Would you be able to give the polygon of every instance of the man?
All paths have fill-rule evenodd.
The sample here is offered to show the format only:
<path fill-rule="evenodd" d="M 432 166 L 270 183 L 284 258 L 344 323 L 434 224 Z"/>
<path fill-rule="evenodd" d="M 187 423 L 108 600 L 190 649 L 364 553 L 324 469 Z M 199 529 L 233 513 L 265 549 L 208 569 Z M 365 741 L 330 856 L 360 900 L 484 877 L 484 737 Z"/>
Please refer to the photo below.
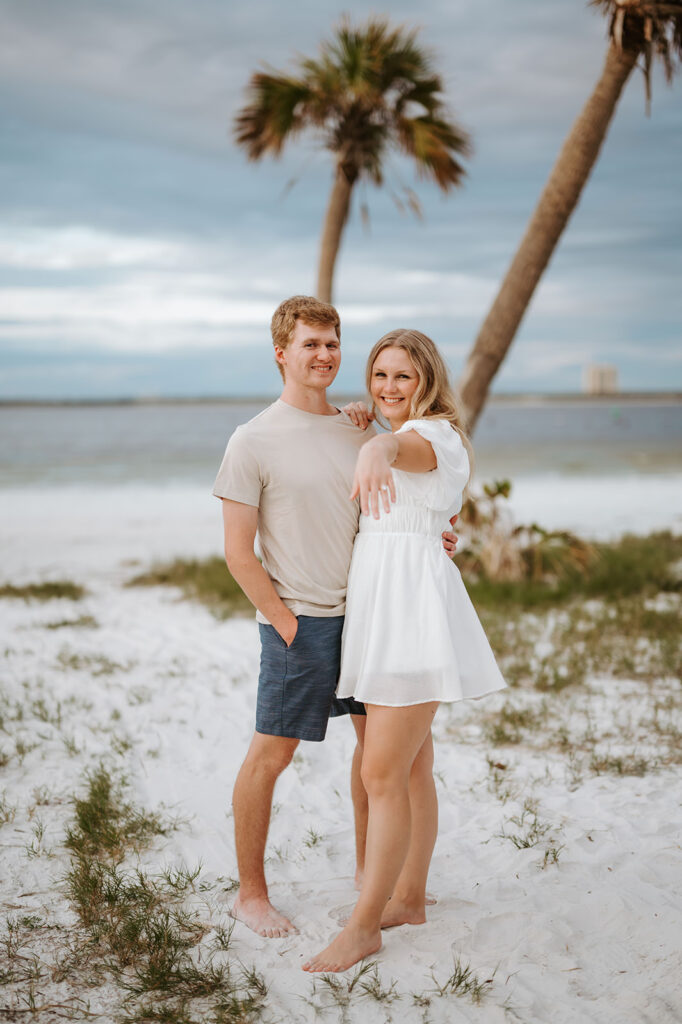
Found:
<path fill-rule="evenodd" d="M 284 383 L 280 399 L 232 434 L 212 492 L 222 499 L 226 562 L 231 573 L 256 608 L 261 640 L 261 657 L 255 733 L 234 786 L 233 803 L 240 889 L 231 913 L 262 936 L 279 937 L 295 929 L 293 924 L 270 904 L 264 870 L 264 856 L 275 781 L 290 762 L 300 740 L 323 741 L 329 717 L 350 713 L 358 739 L 351 770 L 351 789 L 356 827 L 357 883 L 362 873 L 367 822 L 367 800 L 360 776 L 365 707 L 351 700 L 339 701 L 334 696 L 338 676 L 347 576 L 359 515 L 358 503 L 349 500 L 357 453 L 367 437 L 346 414 L 328 403 L 326 393 L 340 367 L 340 320 L 335 308 L 310 297 L 296 296 L 281 303 L 271 321 L 275 358 Z M 257 531 L 263 560 L 261 565 L 253 550 Z M 452 552 L 454 537 L 445 533 L 444 546 Z"/>

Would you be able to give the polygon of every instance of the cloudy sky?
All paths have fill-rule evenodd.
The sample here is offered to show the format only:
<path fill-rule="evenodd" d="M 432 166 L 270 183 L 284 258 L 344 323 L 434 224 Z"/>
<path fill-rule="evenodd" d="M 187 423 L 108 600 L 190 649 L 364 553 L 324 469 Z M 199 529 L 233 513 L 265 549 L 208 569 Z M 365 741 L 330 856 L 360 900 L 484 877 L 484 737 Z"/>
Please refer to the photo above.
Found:
<path fill-rule="evenodd" d="M 415 326 L 435 337 L 457 376 L 565 135 L 599 75 L 605 50 L 605 23 L 583 0 L 424 0 L 420 6 L 396 0 L 377 8 L 365 3 L 194 0 L 0 0 L 0 397 L 91 397 L 273 393 L 279 380 L 272 363 L 268 325 L 272 311 L 283 296 L 313 291 L 321 223 L 332 174 L 329 156 L 301 140 L 281 160 L 249 165 L 231 141 L 230 126 L 250 73 L 264 63 L 285 70 L 297 53 L 311 54 L 345 11 L 357 22 L 376 12 L 416 27 L 443 75 L 450 112 L 474 137 L 464 187 L 445 198 L 429 184 L 416 184 L 410 164 L 393 157 L 387 168 L 387 189 L 362 189 L 346 234 L 335 281 L 335 300 L 342 315 L 344 363 L 338 383 L 348 392 L 360 388 L 364 358 L 372 342 L 392 326 Z M 615 363 L 624 389 L 682 388 L 682 75 L 670 89 L 656 73 L 651 117 L 645 116 L 641 75 L 636 71 L 626 87 L 599 162 L 494 387 L 498 392 L 579 390 L 582 365 L 594 360 Z M 389 193 L 414 184 L 424 209 L 423 221 L 399 212 Z M 369 204 L 369 230 L 358 215 L 359 201 Z"/>

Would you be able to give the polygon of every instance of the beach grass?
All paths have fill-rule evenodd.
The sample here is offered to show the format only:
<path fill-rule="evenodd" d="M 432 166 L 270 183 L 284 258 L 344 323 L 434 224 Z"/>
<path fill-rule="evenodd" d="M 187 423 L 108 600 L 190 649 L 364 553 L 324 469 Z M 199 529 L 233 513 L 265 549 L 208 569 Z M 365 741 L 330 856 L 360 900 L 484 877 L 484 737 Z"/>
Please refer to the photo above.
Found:
<path fill-rule="evenodd" d="M 253 612 L 253 607 L 229 572 L 223 558 L 211 557 L 203 560 L 177 558 L 171 563 L 154 565 L 148 572 L 137 575 L 126 584 L 131 587 L 152 586 L 170 586 L 179 588 L 186 597 L 198 600 L 207 606 L 219 618 L 226 618 L 232 615 Z"/>
<path fill-rule="evenodd" d="M 30 583 L 19 586 L 8 583 L 0 585 L 0 598 L 19 599 L 26 601 L 45 601 L 62 598 L 74 601 L 80 600 L 88 593 L 84 587 L 69 580 L 57 580 L 38 583 Z"/>
<path fill-rule="evenodd" d="M 348 1024 L 351 1019 L 351 1007 L 360 1002 L 373 1001 L 385 1007 L 387 1015 L 385 1019 L 389 1021 L 394 1019 L 388 1009 L 392 1004 L 401 1001 L 405 995 L 398 990 L 398 982 L 393 978 L 389 983 L 383 980 L 376 961 L 364 960 L 354 967 L 353 972 L 344 974 L 324 973 L 313 978 L 309 997 L 304 1000 L 314 1011 L 316 1018 L 325 1015 L 328 1010 L 334 1010 L 339 1024 Z M 403 1020 L 403 1014 L 398 1015 Z"/>
<path fill-rule="evenodd" d="M 119 671 L 128 671 L 132 666 L 130 662 L 124 665 L 117 662 L 102 654 L 82 654 L 63 647 L 57 657 L 57 666 L 64 671 L 87 671 L 93 676 L 110 675 Z"/>
<path fill-rule="evenodd" d="M 252 1022 L 260 1017 L 267 991 L 262 977 L 253 970 L 247 971 L 223 955 L 230 950 L 231 929 L 219 928 L 213 941 L 205 945 L 199 958 L 192 953 L 213 928 L 185 906 L 185 896 L 194 892 L 200 869 L 167 868 L 158 875 L 125 864 L 126 858 L 147 848 L 159 836 L 165 836 L 176 826 L 156 813 L 135 807 L 125 796 L 125 782 L 102 765 L 87 775 L 85 795 L 74 802 L 74 817 L 66 832 L 65 844 L 72 857 L 65 888 L 85 934 L 77 955 L 70 959 L 67 973 L 86 967 L 101 981 L 112 979 L 126 995 L 117 1018 L 127 1022 L 164 1021 L 170 1024 L 195 1024 L 207 1020 Z"/>
<path fill-rule="evenodd" d="M 482 1002 L 486 992 L 486 987 L 493 983 L 494 977 L 481 981 L 473 971 L 470 964 L 463 964 L 460 957 L 455 957 L 452 974 L 443 982 L 439 982 L 436 977 L 432 975 L 434 986 L 433 995 L 440 998 L 452 995 L 469 997 L 474 1004 L 478 1005 Z"/>
<path fill-rule="evenodd" d="M 64 628 L 93 629 L 98 628 L 99 625 L 95 618 L 89 615 L 84 615 L 74 619 L 64 619 L 44 624 L 46 629 L 54 630 Z"/>
<path fill-rule="evenodd" d="M 600 599 L 606 601 L 619 601 L 636 595 L 653 596 L 661 592 L 682 593 L 682 538 L 666 530 L 642 537 L 629 534 L 617 541 L 591 544 L 591 558 L 565 565 L 560 575 L 548 574 L 545 578 L 514 581 L 498 581 L 479 574 L 471 575 L 466 572 L 466 560 L 463 575 L 470 595 L 476 607 L 482 610 L 503 608 L 507 611 L 542 610 L 562 606 L 574 600 Z M 205 604 L 220 618 L 253 611 L 253 607 L 229 572 L 223 558 L 211 557 L 203 560 L 178 558 L 169 563 L 160 563 L 129 580 L 127 586 L 170 586 L 179 588 L 186 597 L 198 600 Z"/>
<path fill-rule="evenodd" d="M 682 597 L 678 590 L 653 592 L 645 585 L 640 592 L 624 596 L 589 598 L 579 594 L 556 605 L 533 608 L 479 603 L 478 608 L 486 632 L 509 686 L 532 687 L 541 692 L 554 693 L 584 685 L 587 679 L 596 675 L 640 680 L 651 683 L 658 679 L 674 679 L 682 676 L 682 649 L 679 623 Z"/>
<path fill-rule="evenodd" d="M 107 769 L 101 765 L 87 776 L 87 795 L 74 801 L 74 820 L 67 830 L 65 844 L 76 857 L 98 856 L 120 857 L 128 848 L 138 851 L 150 842 L 155 835 L 167 835 L 171 829 L 163 824 L 158 814 L 140 811 L 124 799 L 124 783 L 122 779 L 116 783 Z"/>
<path fill-rule="evenodd" d="M 539 609 L 559 606 L 573 599 L 597 599 L 617 601 L 636 595 L 652 596 L 661 592 L 682 592 L 682 574 L 679 569 L 682 558 L 682 536 L 676 536 L 667 530 L 644 536 L 627 535 L 616 541 L 593 544 L 593 556 L 582 565 L 566 566 L 561 576 L 513 581 L 498 581 L 480 575 L 476 578 L 465 578 L 469 593 L 475 605 L 480 608 Z"/>

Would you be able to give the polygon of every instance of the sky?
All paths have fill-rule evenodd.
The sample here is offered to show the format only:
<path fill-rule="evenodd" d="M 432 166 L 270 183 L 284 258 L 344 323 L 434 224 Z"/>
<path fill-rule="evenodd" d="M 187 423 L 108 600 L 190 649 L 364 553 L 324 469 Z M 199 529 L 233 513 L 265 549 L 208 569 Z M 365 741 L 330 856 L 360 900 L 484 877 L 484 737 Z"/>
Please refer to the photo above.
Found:
<path fill-rule="evenodd" d="M 291 71 L 297 55 L 312 55 L 345 13 L 357 24 L 378 13 L 416 29 L 443 79 L 448 110 L 474 141 L 463 186 L 444 197 L 433 184 L 418 181 L 409 162 L 393 155 L 386 166 L 386 187 L 358 189 L 336 270 L 334 300 L 341 314 L 343 362 L 336 390 L 361 393 L 365 358 L 375 339 L 394 327 L 417 327 L 438 342 L 456 380 L 569 128 L 599 77 L 606 49 L 605 20 L 581 0 L 422 0 L 420 7 L 397 0 L 379 7 L 363 3 L 195 0 L 0 0 L 0 400 L 276 394 L 280 382 L 272 357 L 269 323 L 273 310 L 288 295 L 314 291 L 321 225 L 332 179 L 331 156 L 302 136 L 279 159 L 250 164 L 232 140 L 231 126 L 250 75 L 265 65 Z M 670 87 L 656 70 L 651 115 L 646 117 L 642 76 L 635 70 L 624 91 L 600 158 L 492 388 L 497 392 L 577 392 L 586 363 L 614 363 L 623 390 L 682 389 L 682 74 Z M 399 210 L 393 196 L 413 186 L 424 210 L 422 220 Z M 359 204 L 369 205 L 369 226 L 364 226 Z"/>

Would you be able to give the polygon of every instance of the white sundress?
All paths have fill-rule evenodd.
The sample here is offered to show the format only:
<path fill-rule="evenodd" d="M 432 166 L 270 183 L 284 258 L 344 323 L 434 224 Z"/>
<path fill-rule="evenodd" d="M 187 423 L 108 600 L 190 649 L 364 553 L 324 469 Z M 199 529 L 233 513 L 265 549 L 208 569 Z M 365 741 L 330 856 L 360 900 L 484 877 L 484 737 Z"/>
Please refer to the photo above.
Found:
<path fill-rule="evenodd" d="M 449 518 L 462 509 L 462 494 L 469 477 L 469 458 L 459 435 L 445 419 L 408 420 L 397 433 L 414 430 L 431 443 L 437 459 L 437 468 L 427 473 L 414 473 L 393 469 L 396 497 L 389 513 L 381 511 L 379 519 L 361 515 L 349 574 L 339 682 L 336 695 L 385 706 L 406 706 L 432 701 L 448 702 L 483 696 L 506 686 L 482 627 L 457 568 L 442 547 L 441 533 L 450 527 Z"/>

